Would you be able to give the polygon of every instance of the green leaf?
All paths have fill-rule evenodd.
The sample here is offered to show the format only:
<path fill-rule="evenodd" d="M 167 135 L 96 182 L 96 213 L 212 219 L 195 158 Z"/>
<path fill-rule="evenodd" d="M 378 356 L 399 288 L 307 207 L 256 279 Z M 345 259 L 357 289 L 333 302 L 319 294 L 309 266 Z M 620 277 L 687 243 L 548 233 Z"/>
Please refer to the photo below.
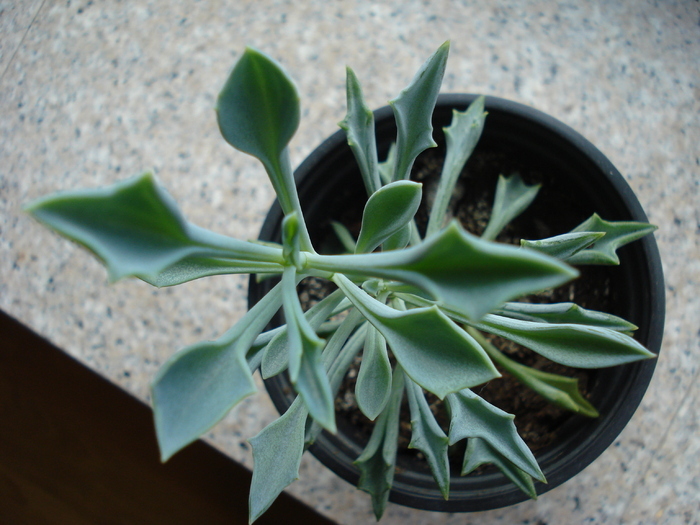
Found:
<path fill-rule="evenodd" d="M 483 464 L 493 464 L 499 468 L 515 485 L 532 499 L 537 499 L 537 496 L 532 478 L 529 474 L 519 468 L 505 456 L 500 453 L 485 440 L 478 438 L 469 438 L 462 469 L 462 475 L 467 475 Z"/>
<path fill-rule="evenodd" d="M 297 212 L 300 225 L 300 240 L 302 249 L 312 251 L 311 245 L 297 193 L 287 146 L 297 129 L 300 118 L 299 97 L 294 83 L 280 65 L 258 50 L 247 48 L 235 66 L 218 97 L 216 110 L 220 131 L 225 140 L 235 148 L 259 159 L 264 166 L 276 193 L 281 207 L 285 215 Z"/>
<path fill-rule="evenodd" d="M 396 181 L 383 187 L 371 195 L 366 204 L 363 214 L 362 226 L 356 247 L 356 253 L 366 253 L 371 252 L 394 234 L 402 229 L 412 220 L 420 205 L 422 193 L 422 184 L 410 181 Z"/>
<path fill-rule="evenodd" d="M 451 417 L 449 436 L 451 445 L 465 438 L 480 438 L 484 440 L 517 467 L 540 481 L 545 482 L 545 478 L 532 453 L 517 432 L 514 422 L 514 416 L 503 411 L 487 402 L 466 388 L 465 390 L 447 396 Z"/>
<path fill-rule="evenodd" d="M 289 341 L 289 374 L 297 392 L 299 393 L 308 409 L 311 416 L 325 428 L 332 432 L 336 431 L 333 401 L 330 387 L 321 358 L 321 353 L 325 342 L 318 337 L 303 314 L 296 291 L 297 276 L 296 269 L 292 266 L 285 268 L 282 279 L 283 304 L 285 317 L 287 321 L 287 330 Z"/>
<path fill-rule="evenodd" d="M 383 161 L 379 163 L 379 171 L 380 179 L 383 184 L 387 184 L 392 182 L 397 160 L 397 151 L 396 144 L 397 143 L 393 142 L 390 147 L 387 154 L 387 158 Z"/>
<path fill-rule="evenodd" d="M 289 363 L 289 349 L 288 334 L 285 324 L 280 331 L 270 340 L 265 349 L 261 365 L 261 374 L 264 379 L 275 376 L 285 370 Z M 336 290 L 307 310 L 304 314 L 312 330 L 317 332 L 322 323 L 328 318 L 344 297 L 340 291 Z"/>
<path fill-rule="evenodd" d="M 420 450 L 425 456 L 435 479 L 445 500 L 449 498 L 450 474 L 448 455 L 448 438 L 438 424 L 430 408 L 420 387 L 409 379 L 405 382 L 411 417 L 412 438 L 408 448 Z"/>
<path fill-rule="evenodd" d="M 134 276 L 155 284 L 173 284 L 201 276 L 210 272 L 219 273 L 223 259 L 228 273 L 248 272 L 252 268 L 268 271 L 281 263 L 281 253 L 279 249 L 229 238 L 197 227 L 187 222 L 180 213 L 173 199 L 157 185 L 152 174 L 145 174 L 107 187 L 58 193 L 34 201 L 25 208 L 32 216 L 53 230 L 85 247 L 99 258 L 107 268 L 110 280 L 115 281 L 127 276 Z M 181 272 L 178 278 L 172 272 Z"/>
<path fill-rule="evenodd" d="M 603 232 L 581 232 L 579 233 L 568 233 L 540 240 L 529 240 L 521 239 L 521 246 L 536 250 L 561 260 L 568 261 L 575 254 L 589 247 L 605 235 Z"/>
<path fill-rule="evenodd" d="M 507 178 L 500 175 L 497 185 L 495 198 L 491 216 L 487 227 L 481 237 L 486 240 L 494 240 L 504 227 L 511 221 L 523 212 L 531 203 L 535 198 L 541 185 L 526 185 L 522 180 L 519 175 L 513 175 Z"/>
<path fill-rule="evenodd" d="M 370 327 L 367 334 L 361 363 L 355 388 L 355 395 L 358 406 L 364 415 L 372 421 L 379 415 L 388 401 L 391 391 L 391 381 L 392 373 L 385 340 L 381 334 L 374 327 Z"/>
<path fill-rule="evenodd" d="M 504 305 L 500 310 L 494 313 L 525 321 L 536 321 L 554 324 L 566 324 L 571 323 L 605 328 L 628 334 L 636 330 L 637 326 L 617 316 L 602 312 L 582 308 L 574 303 L 568 302 L 563 303 L 541 304 L 510 302 Z"/>
<path fill-rule="evenodd" d="M 598 417 L 598 412 L 579 392 L 577 379 L 550 373 L 531 368 L 516 362 L 506 356 L 490 343 L 480 334 L 475 330 L 469 327 L 468 332 L 477 340 L 492 359 L 506 371 L 517 379 L 524 385 L 528 387 L 549 401 L 571 411 L 579 413 L 588 417 Z"/>
<path fill-rule="evenodd" d="M 568 260 L 570 264 L 581 264 L 618 265 L 620 261 L 615 250 L 656 230 L 656 226 L 644 223 L 631 221 L 606 221 L 600 218 L 596 213 L 589 218 L 571 231 L 574 232 L 602 232 L 606 235 L 596 242 L 591 247 L 581 251 L 572 256 Z"/>
<path fill-rule="evenodd" d="M 450 126 L 443 128 L 446 142 L 446 154 L 443 167 L 434 201 L 432 205 L 426 233 L 426 237 L 433 235 L 443 227 L 448 206 L 458 179 L 468 159 L 471 155 L 481 135 L 485 120 L 484 104 L 485 98 L 481 96 L 472 102 L 466 111 L 462 112 L 453 109 L 453 117 Z"/>
<path fill-rule="evenodd" d="M 246 353 L 282 303 L 281 287 L 277 285 L 262 299 L 231 329 L 216 341 L 199 343 L 182 350 L 169 359 L 158 371 L 151 388 L 156 429 L 162 460 L 165 461 L 180 449 L 194 441 L 226 415 L 233 406 L 256 390 L 254 382 L 246 360 Z"/>
<path fill-rule="evenodd" d="M 409 86 L 402 91 L 398 97 L 389 102 L 394 112 L 398 130 L 397 137 L 397 160 L 393 180 L 404 180 L 410 178 L 410 170 L 416 158 L 423 150 L 437 146 L 432 137 L 432 115 L 446 66 L 446 62 L 449 51 L 449 42 L 445 42 L 423 65 L 414 78 Z"/>
<path fill-rule="evenodd" d="M 275 61 L 261 52 L 248 47 L 234 67 L 218 97 L 216 109 L 220 130 L 225 140 L 235 148 L 259 159 L 267 166 L 273 166 L 279 163 L 279 159 L 298 127 L 300 118 L 299 98 L 292 80 Z"/>
<path fill-rule="evenodd" d="M 404 387 L 403 375 L 400 368 L 394 371 L 390 400 L 378 418 L 367 446 L 355 462 L 360 471 L 360 477 L 357 487 L 371 495 L 374 512 L 377 520 L 381 518 L 386 506 L 394 475 L 399 427 L 400 406 Z"/>
<path fill-rule="evenodd" d="M 469 385 L 474 387 L 500 375 L 477 342 L 445 316 L 437 307 L 412 309 L 407 311 L 396 310 L 376 300 L 363 291 L 341 274 L 335 274 L 334 281 L 362 314 L 385 338 L 398 362 L 412 380 L 442 399 L 449 393 L 459 391 Z"/>
<path fill-rule="evenodd" d="M 253 452 L 254 467 L 249 498 L 249 523 L 253 522 L 267 510 L 285 488 L 299 477 L 299 468 L 304 449 L 304 441 L 307 412 L 303 403 L 298 397 L 282 416 L 262 430 L 258 435 L 250 439 Z"/>
<path fill-rule="evenodd" d="M 385 251 L 398 250 L 407 247 L 411 241 L 413 231 L 412 220 L 411 222 L 390 236 L 382 245 L 382 250 Z"/>
<path fill-rule="evenodd" d="M 578 272 L 564 263 L 535 252 L 508 245 L 484 241 L 466 232 L 454 222 L 438 234 L 417 245 L 403 250 L 357 255 L 324 256 L 313 254 L 307 255 L 307 264 L 313 268 L 365 278 L 369 276 L 404 282 L 417 287 L 429 293 L 442 304 L 455 306 L 470 319 L 477 319 L 507 301 L 517 297 L 557 286 L 577 276 Z"/>
<path fill-rule="evenodd" d="M 618 365 L 655 357 L 655 355 L 630 336 L 604 327 L 575 324 L 554 324 L 524 321 L 490 314 L 483 318 L 481 322 L 473 324 L 478 329 L 504 337 L 524 346 L 557 363 L 578 368 L 600 368 Z"/>
<path fill-rule="evenodd" d="M 356 242 L 349 230 L 342 224 L 336 221 L 331 221 L 331 225 L 337 237 L 340 241 L 347 253 L 354 253 L 356 248 Z"/>
<path fill-rule="evenodd" d="M 373 112 L 366 106 L 360 84 L 354 72 L 348 66 L 346 83 L 347 103 L 348 108 L 346 118 L 338 125 L 346 131 L 348 144 L 353 152 L 358 164 L 368 195 L 373 195 L 381 186 L 379 175 L 374 122 Z"/>

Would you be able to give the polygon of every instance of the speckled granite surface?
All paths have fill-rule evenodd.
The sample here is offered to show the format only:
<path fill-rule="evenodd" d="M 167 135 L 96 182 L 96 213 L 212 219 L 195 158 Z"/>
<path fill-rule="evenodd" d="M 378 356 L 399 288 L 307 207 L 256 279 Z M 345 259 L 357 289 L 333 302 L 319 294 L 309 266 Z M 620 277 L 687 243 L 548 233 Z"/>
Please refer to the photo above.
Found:
<path fill-rule="evenodd" d="M 198 340 L 216 337 L 240 317 L 245 308 L 245 280 L 221 276 L 168 290 L 154 290 L 140 282 L 126 281 L 107 287 L 105 272 L 92 258 L 38 226 L 20 212 L 21 203 L 52 191 L 79 186 L 95 187 L 152 168 L 193 222 L 216 231 L 244 238 L 256 236 L 273 195 L 258 164 L 229 149 L 218 136 L 213 110 L 215 97 L 232 65 L 247 43 L 279 59 L 297 81 L 303 104 L 303 121 L 292 146 L 293 163 L 298 164 L 344 116 L 344 66 L 351 65 L 362 80 L 369 105 L 382 106 L 409 81 L 417 67 L 444 39 L 453 40 L 443 92 L 483 92 L 527 103 L 560 119 L 593 141 L 626 177 L 655 224 L 667 279 L 667 328 L 658 370 L 642 406 L 614 446 L 576 478 L 536 501 L 497 511 L 468 515 L 433 514 L 389 505 L 383 524 L 700 523 L 700 440 L 698 436 L 700 277 L 700 4 L 696 1 L 555 2 L 530 0 L 497 3 L 441 1 L 368 2 L 255 0 L 231 2 L 0 1 L 0 306 L 141 399 L 148 399 L 148 379 L 175 349 Z M 312 457 L 304 459 L 301 479 L 288 490 L 342 524 L 372 523 L 369 499 L 322 468 Z M 206 438 L 249 467 L 253 461 L 246 440 L 276 416 L 263 394 L 246 400 Z"/>

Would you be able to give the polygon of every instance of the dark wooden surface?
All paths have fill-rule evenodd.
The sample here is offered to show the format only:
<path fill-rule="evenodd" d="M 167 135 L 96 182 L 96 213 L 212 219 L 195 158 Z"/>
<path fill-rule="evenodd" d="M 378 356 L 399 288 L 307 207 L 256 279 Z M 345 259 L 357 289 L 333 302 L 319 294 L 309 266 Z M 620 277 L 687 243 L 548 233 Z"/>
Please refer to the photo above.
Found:
<path fill-rule="evenodd" d="M 150 408 L 126 392 L 90 370 L 4 313 L 0 311 L 0 524 L 225 524 L 247 524 L 247 499 L 251 475 L 248 470 L 203 442 L 195 443 L 162 465 L 159 460 Z M 256 524 L 328 524 L 332 523 L 290 496 L 283 494 Z"/>

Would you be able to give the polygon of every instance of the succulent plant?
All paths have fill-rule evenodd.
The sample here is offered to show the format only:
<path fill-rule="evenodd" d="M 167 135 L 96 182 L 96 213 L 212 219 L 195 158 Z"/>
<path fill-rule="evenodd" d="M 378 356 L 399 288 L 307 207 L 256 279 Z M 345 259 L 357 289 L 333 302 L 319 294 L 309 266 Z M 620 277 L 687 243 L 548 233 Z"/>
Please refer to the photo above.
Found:
<path fill-rule="evenodd" d="M 240 401 L 256 391 L 252 373 L 259 369 L 265 378 L 287 371 L 298 395 L 288 410 L 251 440 L 255 464 L 250 497 L 250 518 L 253 522 L 297 476 L 302 454 L 322 429 L 336 432 L 334 400 L 344 376 L 358 353 L 363 354 L 354 394 L 360 411 L 375 423 L 369 442 L 356 462 L 361 472 L 359 488 L 370 493 L 377 520 L 384 511 L 394 475 L 401 402 L 407 396 L 413 436 L 409 447 L 421 450 L 445 499 L 450 491 L 449 445 L 467 439 L 462 475 L 482 464 L 493 463 L 527 495 L 536 497 L 533 481 L 546 478 L 514 426 L 513 417 L 481 398 L 472 389 L 501 376 L 497 366 L 552 402 L 593 418 L 598 412 L 580 393 L 575 379 L 535 370 L 515 361 L 494 346 L 484 334 L 496 334 L 528 348 L 557 363 L 580 368 L 608 367 L 655 356 L 630 336 L 636 326 L 613 315 L 587 310 L 570 303 L 536 304 L 515 301 L 521 297 L 557 287 L 579 276 L 574 264 L 619 264 L 615 249 L 651 232 L 655 227 L 638 222 L 607 222 L 595 215 L 567 234 L 541 240 L 523 240 L 519 246 L 493 242 L 500 231 L 535 199 L 539 188 L 514 175 L 499 178 L 489 223 L 481 238 L 469 233 L 455 220 L 448 220 L 449 200 L 458 177 L 478 140 L 485 122 L 484 99 L 479 97 L 465 112 L 454 111 L 452 123 L 445 129 L 446 157 L 427 223 L 420 231 L 414 220 L 422 198 L 422 185 L 409 179 L 417 155 L 433 145 L 431 117 L 445 68 L 449 46 L 446 42 L 427 60 L 408 87 L 391 102 L 398 128 L 396 143 L 387 160 L 378 160 L 372 111 L 366 107 L 359 82 L 351 69 L 347 70 L 347 116 L 339 125 L 345 130 L 368 194 L 358 238 L 341 225 L 334 225 L 348 253 L 336 255 L 318 254 L 311 242 L 295 186 L 287 147 L 300 119 L 298 94 L 292 81 L 276 62 L 257 50 L 245 49 L 219 96 L 216 110 L 222 136 L 235 148 L 258 158 L 265 168 L 284 213 L 282 244 L 235 240 L 190 224 L 150 173 L 100 189 L 70 191 L 38 199 L 25 207 L 38 221 L 89 250 L 106 265 L 111 282 L 131 275 L 158 287 L 178 285 L 201 277 L 229 273 L 254 273 L 262 277 L 281 276 L 278 284 L 219 339 L 195 344 L 174 354 L 158 373 L 151 387 L 158 441 L 163 462 L 211 428 Z M 304 312 L 297 291 L 298 282 L 309 276 L 331 280 L 338 288 Z M 445 402 L 450 415 L 449 429 L 439 425 L 428 404 L 426 392 Z M 267 330 L 270 320 L 281 308 L 287 324 Z"/>

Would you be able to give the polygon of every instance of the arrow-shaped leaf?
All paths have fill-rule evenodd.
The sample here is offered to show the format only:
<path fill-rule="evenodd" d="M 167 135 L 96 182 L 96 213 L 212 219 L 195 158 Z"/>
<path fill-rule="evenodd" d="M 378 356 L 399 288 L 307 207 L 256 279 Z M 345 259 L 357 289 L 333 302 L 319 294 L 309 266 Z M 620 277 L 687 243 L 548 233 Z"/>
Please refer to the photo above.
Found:
<path fill-rule="evenodd" d="M 524 321 L 490 314 L 483 318 L 481 322 L 473 324 L 478 329 L 504 337 L 524 346 L 557 363 L 578 368 L 600 368 L 618 365 L 655 357 L 655 355 L 630 336 L 604 327 L 575 324 L 554 324 Z"/>
<path fill-rule="evenodd" d="M 475 386 L 500 376 L 480 346 L 470 336 L 451 321 L 436 307 L 414 309 L 406 311 L 396 310 L 378 301 L 359 288 L 341 274 L 336 274 L 334 280 L 361 313 L 385 338 L 397 360 L 411 379 L 427 390 L 442 398 L 449 393 L 459 391 L 467 385 Z"/>
<path fill-rule="evenodd" d="M 589 247 L 605 235 L 603 232 L 579 232 L 577 233 L 569 233 L 539 240 L 529 240 L 521 239 L 521 246 L 537 250 L 548 255 L 568 262 L 573 255 Z"/>
<path fill-rule="evenodd" d="M 432 205 L 426 233 L 426 237 L 434 234 L 443 227 L 448 206 L 458 179 L 468 159 L 471 155 L 482 133 L 486 114 L 484 110 L 485 97 L 481 96 L 472 102 L 466 111 L 462 112 L 454 110 L 450 126 L 443 128 L 446 142 L 446 155 L 434 201 Z"/>
<path fill-rule="evenodd" d="M 462 469 L 462 475 L 467 475 L 483 464 L 492 464 L 498 467 L 515 485 L 532 499 L 537 499 L 537 496 L 532 478 L 529 474 L 519 468 L 505 456 L 500 453 L 485 440 L 478 438 L 469 438 Z"/>
<path fill-rule="evenodd" d="M 541 185 L 526 185 L 518 175 L 513 175 L 507 178 L 499 175 L 491 217 L 487 226 L 481 237 L 486 240 L 494 240 L 504 227 L 511 221 L 523 212 L 532 202 L 535 198 Z"/>
<path fill-rule="evenodd" d="M 451 417 L 449 435 L 451 445 L 465 438 L 480 438 L 489 443 L 492 447 L 520 469 L 539 480 L 544 482 L 545 478 L 532 453 L 517 432 L 514 422 L 514 416 L 503 411 L 487 402 L 467 389 L 447 396 Z"/>
<path fill-rule="evenodd" d="M 353 152 L 358 164 L 368 195 L 371 195 L 381 187 L 378 168 L 377 151 L 373 112 L 366 106 L 360 84 L 354 72 L 348 66 L 346 83 L 347 103 L 347 114 L 345 118 L 339 125 L 346 131 L 348 144 Z"/>
<path fill-rule="evenodd" d="M 409 448 L 418 449 L 425 455 L 434 477 L 445 500 L 449 498 L 450 474 L 448 455 L 448 438 L 438 424 L 430 408 L 420 387 L 408 378 L 405 385 L 410 408 L 412 436 Z"/>
<path fill-rule="evenodd" d="M 597 214 L 593 214 L 590 218 L 572 230 L 572 233 L 579 232 L 604 232 L 604 236 L 590 247 L 575 254 L 568 259 L 569 264 L 602 264 L 619 265 L 619 259 L 615 250 L 656 230 L 656 226 L 644 223 L 631 221 L 606 221 L 600 218 Z"/>
<path fill-rule="evenodd" d="M 246 272 L 258 267 L 263 273 L 282 263 L 279 249 L 229 238 L 192 225 L 183 218 L 174 201 L 156 182 L 152 174 L 145 174 L 107 187 L 58 193 L 34 201 L 25 208 L 33 217 L 60 234 L 80 244 L 96 255 L 106 265 L 111 282 L 127 276 L 134 276 L 158 285 L 169 285 L 212 273 L 219 273 L 222 263 L 228 273 Z M 181 272 L 179 277 L 171 272 Z"/>
<path fill-rule="evenodd" d="M 465 231 L 454 222 L 441 232 L 417 245 L 403 250 L 357 255 L 323 256 L 312 254 L 307 255 L 307 262 L 311 267 L 332 272 L 341 272 L 347 275 L 362 277 L 372 276 L 407 283 L 426 291 L 443 304 L 454 306 L 470 319 L 477 319 L 510 299 L 560 285 L 577 276 L 578 272 L 562 262 L 530 250 L 524 250 L 513 246 L 485 241 Z"/>
<path fill-rule="evenodd" d="M 469 332 L 482 346 L 491 358 L 507 372 L 516 378 L 524 385 L 530 388 L 551 402 L 571 411 L 590 417 L 598 417 L 598 413 L 594 406 L 585 399 L 579 391 L 577 379 L 546 372 L 525 366 L 507 357 L 490 343 L 476 330 L 469 328 Z"/>
<path fill-rule="evenodd" d="M 366 253 L 371 252 L 394 234 L 402 229 L 412 220 L 420 205 L 422 193 L 422 184 L 410 181 L 396 181 L 383 187 L 371 195 L 367 202 L 364 210 L 361 230 L 356 247 L 355 253 Z"/>
<path fill-rule="evenodd" d="M 437 146 L 432 137 L 432 115 L 444 74 L 449 48 L 449 42 L 445 42 L 423 65 L 414 78 L 409 86 L 402 91 L 398 97 L 389 102 L 394 112 L 398 129 L 397 140 L 397 161 L 393 180 L 409 179 L 411 168 L 416 158 L 423 150 Z"/>
<path fill-rule="evenodd" d="M 151 387 L 157 436 L 160 447 L 162 460 L 166 460 L 179 450 L 197 439 L 228 413 L 231 408 L 244 398 L 255 392 L 255 385 L 245 357 L 248 350 L 280 306 L 282 301 L 281 287 L 277 285 L 262 299 L 231 329 L 216 341 L 199 343 L 178 352 L 161 367 Z"/>
<path fill-rule="evenodd" d="M 249 440 L 253 451 L 254 467 L 249 498 L 249 523 L 253 523 L 258 518 L 267 510 L 285 488 L 299 477 L 299 468 L 304 449 L 305 428 L 308 412 L 298 396 L 293 403 L 281 417 L 266 427 L 257 435 Z"/>
<path fill-rule="evenodd" d="M 637 326 L 617 316 L 603 312 L 586 309 L 570 302 L 563 303 L 541 304 L 532 303 L 508 302 L 496 313 L 525 321 L 536 321 L 554 324 L 566 324 L 570 323 L 591 326 L 596 326 L 609 329 L 628 334 L 636 330 Z"/>
<path fill-rule="evenodd" d="M 379 415 L 388 401 L 391 390 L 391 381 L 392 373 L 385 340 L 379 331 L 375 327 L 370 327 L 367 335 L 355 389 L 355 395 L 358 406 L 365 416 L 372 421 Z"/>
<path fill-rule="evenodd" d="M 355 462 L 360 470 L 360 478 L 357 486 L 361 490 L 368 492 L 372 498 L 373 510 L 378 521 L 381 517 L 386 506 L 394 475 L 399 427 L 400 406 L 404 387 L 403 375 L 400 369 L 394 372 L 390 400 L 378 418 L 367 446 Z"/>

